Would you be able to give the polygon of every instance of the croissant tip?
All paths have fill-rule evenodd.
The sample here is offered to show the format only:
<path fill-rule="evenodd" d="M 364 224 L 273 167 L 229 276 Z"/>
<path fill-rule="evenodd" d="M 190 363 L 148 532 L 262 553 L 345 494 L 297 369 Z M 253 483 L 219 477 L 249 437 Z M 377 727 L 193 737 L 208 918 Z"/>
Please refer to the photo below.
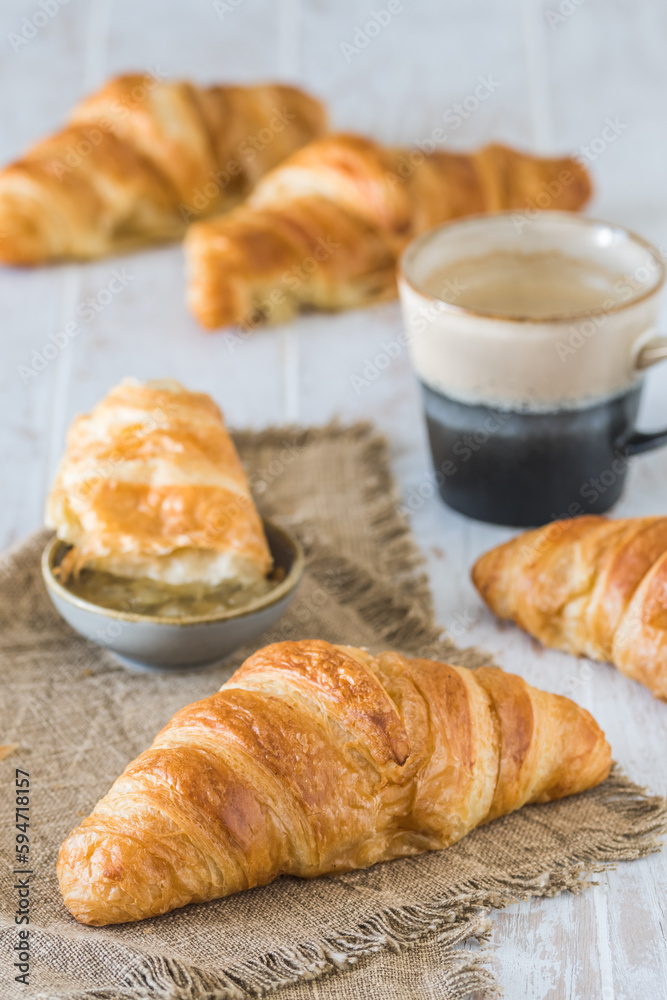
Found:
<path fill-rule="evenodd" d="M 47 243 L 34 218 L 20 210 L 20 205 L 4 199 L 0 205 L 0 265 L 19 267 L 31 267 L 46 263 L 50 256 Z"/>
<path fill-rule="evenodd" d="M 0 217 L 0 265 L 14 267 L 31 268 L 44 263 L 46 261 L 22 242 L 20 237 L 14 237 L 6 231 Z"/>
<path fill-rule="evenodd" d="M 475 586 L 479 591 L 479 583 L 481 572 L 481 566 L 486 554 L 481 554 L 477 559 L 472 566 L 470 572 L 470 578 Z"/>
<path fill-rule="evenodd" d="M 495 573 L 495 564 L 497 561 L 497 549 L 492 549 L 481 554 L 474 563 L 470 571 L 470 576 L 473 583 L 479 594 L 486 600 L 486 594 L 489 589 Z"/>

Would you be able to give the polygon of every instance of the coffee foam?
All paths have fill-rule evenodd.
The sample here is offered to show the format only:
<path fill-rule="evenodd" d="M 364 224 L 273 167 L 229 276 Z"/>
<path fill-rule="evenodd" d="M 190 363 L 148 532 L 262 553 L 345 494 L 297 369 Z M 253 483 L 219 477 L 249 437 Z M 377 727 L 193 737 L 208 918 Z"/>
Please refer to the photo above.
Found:
<path fill-rule="evenodd" d="M 490 319 L 448 309 L 445 304 L 426 300 L 411 288 L 404 286 L 401 291 L 412 360 L 418 377 L 431 388 L 461 402 L 531 412 L 581 407 L 610 398 L 636 384 L 640 377 L 635 364 L 638 349 L 654 333 L 657 305 L 653 298 L 616 313 L 600 314 L 573 321 L 554 323 L 514 322 Z"/>
<path fill-rule="evenodd" d="M 507 214 L 458 222 L 417 239 L 404 255 L 399 284 L 403 312 L 413 362 L 418 378 L 432 389 L 460 402 L 522 412 L 543 412 L 579 408 L 608 400 L 634 386 L 642 378 L 636 364 L 639 349 L 655 335 L 663 268 L 660 258 L 651 255 L 651 268 L 646 265 L 649 248 L 622 231 L 560 213 L 544 213 L 550 218 L 541 220 L 527 233 L 517 232 Z M 610 286 L 622 279 L 629 283 L 627 293 L 600 297 L 600 308 L 587 313 L 540 320 L 485 315 L 429 295 L 425 288 L 429 275 L 456 262 L 498 252 L 537 253 L 555 249 L 576 259 L 584 256 L 598 269 L 607 267 Z"/>

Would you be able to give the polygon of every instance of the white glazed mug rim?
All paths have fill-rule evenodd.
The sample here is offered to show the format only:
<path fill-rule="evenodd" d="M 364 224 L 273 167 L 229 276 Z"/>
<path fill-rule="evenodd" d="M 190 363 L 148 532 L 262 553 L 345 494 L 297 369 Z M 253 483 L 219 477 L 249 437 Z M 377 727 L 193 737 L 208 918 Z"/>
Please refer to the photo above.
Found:
<path fill-rule="evenodd" d="M 575 225 L 611 229 L 648 251 L 657 264 L 659 276 L 655 283 L 644 291 L 628 300 L 604 307 L 539 317 L 518 314 L 494 313 L 449 302 L 429 292 L 410 273 L 410 267 L 414 265 L 419 254 L 430 241 L 436 239 L 444 232 L 451 231 L 484 221 L 491 226 L 516 214 L 513 210 L 491 213 L 479 213 L 450 221 L 426 231 L 412 240 L 404 250 L 399 259 L 397 273 L 399 283 L 403 282 L 421 297 L 435 304 L 440 312 L 450 312 L 454 315 L 465 315 L 496 322 L 521 323 L 536 325 L 572 324 L 599 313 L 610 315 L 632 308 L 658 294 L 662 289 L 667 278 L 667 267 L 659 250 L 649 241 L 622 225 L 595 218 L 574 213 L 548 210 L 543 213 L 544 218 L 530 220 L 532 225 L 555 218 L 565 219 Z"/>

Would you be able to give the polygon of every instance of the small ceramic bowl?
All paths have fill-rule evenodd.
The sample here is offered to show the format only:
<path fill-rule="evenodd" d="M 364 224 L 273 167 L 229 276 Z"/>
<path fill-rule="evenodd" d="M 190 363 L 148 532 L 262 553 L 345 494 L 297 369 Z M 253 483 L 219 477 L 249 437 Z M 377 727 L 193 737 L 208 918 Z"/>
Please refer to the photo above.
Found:
<path fill-rule="evenodd" d="M 119 611 L 99 606 L 74 595 L 56 579 L 53 572 L 67 549 L 67 544 L 55 538 L 48 543 L 42 555 L 42 574 L 51 600 L 65 621 L 82 636 L 112 651 L 121 662 L 133 669 L 167 671 L 199 668 L 219 663 L 239 647 L 264 632 L 284 614 L 292 599 L 303 572 L 304 558 L 298 542 L 282 529 L 268 521 L 263 521 L 275 568 L 283 570 L 284 578 L 271 591 L 239 609 L 208 615 L 175 620 L 161 616 L 151 616 Z"/>

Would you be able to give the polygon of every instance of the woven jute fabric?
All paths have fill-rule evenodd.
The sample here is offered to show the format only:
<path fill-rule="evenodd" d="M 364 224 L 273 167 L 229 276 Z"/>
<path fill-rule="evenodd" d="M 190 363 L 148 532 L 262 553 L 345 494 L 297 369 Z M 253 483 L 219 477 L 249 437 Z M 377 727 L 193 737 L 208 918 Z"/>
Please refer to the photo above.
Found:
<path fill-rule="evenodd" d="M 54 872 L 59 844 L 179 707 L 213 693 L 252 649 L 239 650 L 227 663 L 198 672 L 164 675 L 132 673 L 109 653 L 75 635 L 52 608 L 41 581 L 38 557 L 49 536 L 40 531 L 0 561 L 0 774 L 0 996 L 5 1000 L 29 997 L 110 1000 L 236 1000 L 275 991 L 279 1000 L 414 1000 L 460 1000 L 470 994 L 495 997 L 498 987 L 485 965 L 487 911 L 515 899 L 580 889 L 594 870 L 653 851 L 665 826 L 666 802 L 642 791 L 616 771 L 601 787 L 581 796 L 550 805 L 529 807 L 476 831 L 446 851 L 383 864 L 366 871 L 310 881 L 282 878 L 272 885 L 133 925 L 96 928 L 79 926 L 63 907 Z M 307 572 L 289 613 L 256 646 L 282 639 L 316 638 L 433 657 L 473 668 L 488 660 L 480 651 L 458 649 L 434 624 L 427 582 L 420 570 L 418 552 L 399 513 L 383 440 L 367 425 L 312 430 L 280 429 L 235 436 L 262 511 L 298 535 L 307 553 Z M 18 896 L 15 854 L 15 768 L 30 774 L 30 985 L 15 981 Z"/>

